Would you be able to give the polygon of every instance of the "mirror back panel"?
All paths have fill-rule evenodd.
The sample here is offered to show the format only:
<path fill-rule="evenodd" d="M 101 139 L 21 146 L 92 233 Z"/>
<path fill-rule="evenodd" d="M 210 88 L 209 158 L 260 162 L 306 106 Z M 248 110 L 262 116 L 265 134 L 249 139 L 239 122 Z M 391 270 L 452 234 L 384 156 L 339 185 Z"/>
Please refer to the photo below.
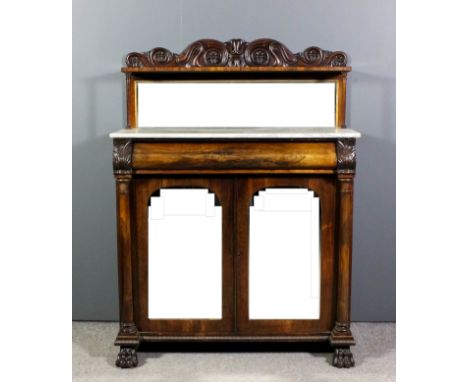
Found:
<path fill-rule="evenodd" d="M 242 81 L 137 81 L 137 124 L 139 128 L 164 127 L 194 127 L 247 127 L 336 127 L 336 81 L 258 81 L 254 83 Z"/>

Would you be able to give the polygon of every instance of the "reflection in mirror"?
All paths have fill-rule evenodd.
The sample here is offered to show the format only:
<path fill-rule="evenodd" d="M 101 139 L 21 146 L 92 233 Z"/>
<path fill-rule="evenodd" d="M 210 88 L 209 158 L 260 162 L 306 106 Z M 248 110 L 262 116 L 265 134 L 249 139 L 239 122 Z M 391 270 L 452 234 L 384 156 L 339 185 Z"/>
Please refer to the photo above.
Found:
<path fill-rule="evenodd" d="M 325 82 L 310 81 L 294 82 L 213 82 L 146 82 L 140 81 L 138 85 L 138 127 L 142 128 L 147 127 L 335 127 L 335 82 L 331 81 Z"/>
<path fill-rule="evenodd" d="M 158 196 L 151 196 L 148 211 L 148 315 L 150 319 L 222 319 L 222 206 L 216 206 L 214 194 L 205 189 L 161 189 Z"/>
<path fill-rule="evenodd" d="M 319 198 L 314 196 L 314 192 L 304 188 L 268 188 L 255 195 L 250 210 L 249 257 L 249 319 L 318 319 L 320 315 L 320 215 Z"/>

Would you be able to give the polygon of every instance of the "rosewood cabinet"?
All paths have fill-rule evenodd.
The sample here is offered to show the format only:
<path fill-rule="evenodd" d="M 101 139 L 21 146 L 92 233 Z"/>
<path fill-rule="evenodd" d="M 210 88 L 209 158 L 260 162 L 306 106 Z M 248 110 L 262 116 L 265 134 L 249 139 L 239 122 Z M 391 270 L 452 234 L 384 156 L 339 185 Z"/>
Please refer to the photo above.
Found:
<path fill-rule="evenodd" d="M 113 165 L 116 182 L 120 316 L 120 328 L 115 344 L 121 348 L 116 363 L 120 368 L 137 366 L 137 349 L 142 342 L 247 341 L 329 342 L 335 349 L 333 366 L 350 367 L 355 364 L 349 347 L 355 344 L 350 328 L 350 318 L 353 182 L 355 167 L 355 141 L 361 134 L 345 127 L 346 76 L 351 69 L 343 52 L 332 52 L 313 47 L 294 54 L 276 40 L 262 39 L 249 42 L 233 40 L 224 43 L 214 40 L 197 40 L 178 55 L 160 47 L 144 53 L 129 53 L 123 70 L 127 80 L 127 128 L 111 134 L 114 144 Z"/>

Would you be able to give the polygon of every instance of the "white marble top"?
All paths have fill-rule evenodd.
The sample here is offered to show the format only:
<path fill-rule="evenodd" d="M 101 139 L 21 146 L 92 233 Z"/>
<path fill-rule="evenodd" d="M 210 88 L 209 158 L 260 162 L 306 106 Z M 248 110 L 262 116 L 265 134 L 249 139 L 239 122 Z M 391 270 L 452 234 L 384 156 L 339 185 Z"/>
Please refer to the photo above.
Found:
<path fill-rule="evenodd" d="M 320 128 L 316 127 L 312 128 L 268 128 L 264 127 L 244 128 L 223 127 L 201 128 L 161 128 L 150 128 L 122 129 L 110 134 L 110 138 L 120 138 L 143 139 L 153 138 L 160 139 L 253 139 L 296 139 L 300 138 L 313 139 L 329 139 L 352 138 L 357 138 L 361 137 L 361 133 L 351 129 L 345 128 Z"/>

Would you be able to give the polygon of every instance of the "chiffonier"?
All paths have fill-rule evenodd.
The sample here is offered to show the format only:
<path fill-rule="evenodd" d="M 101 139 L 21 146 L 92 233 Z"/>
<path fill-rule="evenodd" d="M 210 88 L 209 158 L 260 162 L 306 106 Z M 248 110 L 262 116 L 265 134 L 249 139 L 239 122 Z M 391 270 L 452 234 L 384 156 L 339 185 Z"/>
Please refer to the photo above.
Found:
<path fill-rule="evenodd" d="M 353 180 L 355 172 L 355 141 L 361 134 L 345 126 L 347 62 L 346 53 L 310 47 L 296 54 L 275 39 L 260 39 L 251 42 L 235 39 L 226 42 L 205 39 L 194 42 L 179 54 L 160 47 L 141 53 L 129 53 L 122 71 L 126 77 L 127 126 L 109 136 L 113 139 L 113 168 L 116 181 L 120 326 L 115 345 L 121 347 L 115 365 L 124 368 L 137 367 L 137 349 L 144 342 L 321 342 L 328 342 L 334 350 L 332 366 L 349 368 L 355 364 L 349 346 L 356 344 L 350 329 L 351 264 L 353 205 Z"/>

